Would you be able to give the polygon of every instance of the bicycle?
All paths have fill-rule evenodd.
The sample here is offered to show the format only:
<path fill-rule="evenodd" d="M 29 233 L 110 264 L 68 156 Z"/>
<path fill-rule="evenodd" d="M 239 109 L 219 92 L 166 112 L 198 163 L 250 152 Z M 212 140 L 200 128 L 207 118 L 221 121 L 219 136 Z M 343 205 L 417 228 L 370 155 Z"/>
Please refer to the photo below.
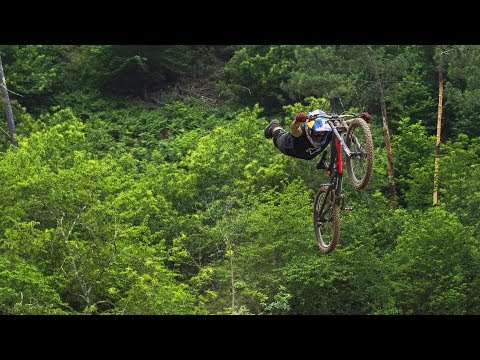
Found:
<path fill-rule="evenodd" d="M 325 119 L 332 129 L 330 159 L 326 160 L 327 150 L 324 150 L 322 157 L 317 165 L 317 169 L 325 169 L 329 177 L 329 183 L 321 184 L 314 199 L 313 216 L 313 222 L 317 244 L 321 253 L 331 253 L 335 248 L 339 240 L 340 230 L 340 210 L 351 210 L 351 208 L 343 206 L 345 197 L 342 191 L 343 171 L 344 160 L 343 153 L 347 156 L 345 162 L 349 178 L 355 189 L 364 189 L 371 179 L 373 163 L 373 142 L 371 132 L 367 121 L 355 114 L 346 114 L 340 115 L 333 113 L 322 113 L 324 114 L 308 116 L 311 121 L 317 118 Z"/>

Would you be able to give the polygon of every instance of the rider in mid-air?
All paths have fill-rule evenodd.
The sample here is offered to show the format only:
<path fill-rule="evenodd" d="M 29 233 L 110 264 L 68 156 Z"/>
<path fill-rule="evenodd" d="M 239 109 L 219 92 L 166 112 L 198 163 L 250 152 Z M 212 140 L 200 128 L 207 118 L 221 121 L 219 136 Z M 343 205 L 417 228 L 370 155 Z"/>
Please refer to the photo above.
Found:
<path fill-rule="evenodd" d="M 308 116 L 303 113 L 298 113 L 291 124 L 289 132 L 285 131 L 280 125 L 278 120 L 272 120 L 264 131 L 265 138 L 269 139 L 273 137 L 273 143 L 283 154 L 298 158 L 310 160 L 322 152 L 330 142 L 332 135 L 332 130 L 327 122 L 327 118 L 322 116 L 326 113 L 318 109 L 308 113 Z M 367 113 L 363 113 L 360 117 L 368 121 L 371 116 Z M 311 120 L 310 117 L 318 117 L 314 120 Z"/>

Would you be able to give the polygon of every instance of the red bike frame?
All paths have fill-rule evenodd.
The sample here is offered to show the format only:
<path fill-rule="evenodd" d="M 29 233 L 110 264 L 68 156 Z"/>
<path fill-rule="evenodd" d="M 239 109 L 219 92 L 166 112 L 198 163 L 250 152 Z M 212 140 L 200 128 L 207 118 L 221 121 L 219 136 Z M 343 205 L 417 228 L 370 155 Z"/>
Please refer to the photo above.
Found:
<path fill-rule="evenodd" d="M 334 204 L 340 204 L 342 189 L 343 165 L 342 143 L 343 139 L 336 129 L 335 129 L 331 123 L 333 131 L 331 145 L 331 159 L 335 159 L 336 165 L 336 169 L 334 173 L 332 173 L 332 167 L 333 163 L 331 162 L 329 168 L 328 166 L 327 173 L 331 180 L 331 186 L 333 187 L 335 199 Z"/>

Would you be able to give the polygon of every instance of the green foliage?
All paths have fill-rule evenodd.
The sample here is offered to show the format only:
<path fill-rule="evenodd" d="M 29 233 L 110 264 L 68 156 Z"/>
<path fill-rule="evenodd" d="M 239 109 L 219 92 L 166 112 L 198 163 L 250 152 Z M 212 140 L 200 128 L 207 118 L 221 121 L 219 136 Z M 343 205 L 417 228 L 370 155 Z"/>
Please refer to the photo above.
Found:
<path fill-rule="evenodd" d="M 82 121 L 86 129 L 85 145 L 90 151 L 102 156 L 106 154 L 116 154 L 121 156 L 127 147 L 132 155 L 139 159 L 144 159 L 155 156 L 163 161 L 176 161 L 192 147 L 200 136 L 207 133 L 215 126 L 227 120 L 233 115 L 224 112 L 224 109 L 220 108 L 210 111 L 193 100 L 189 102 L 174 102 L 160 107 L 137 102 L 126 104 L 118 101 L 102 99 L 98 93 L 87 94 L 83 92 L 75 92 L 72 97 L 63 97 L 62 102 L 70 108 Z M 44 121 L 42 116 L 38 121 Z"/>
<path fill-rule="evenodd" d="M 23 315 L 59 315 L 66 314 L 65 305 L 60 299 L 59 295 L 52 285 L 52 279 L 43 274 L 23 259 L 11 255 L 7 253 L 1 252 L 0 261 L 0 313 L 4 315 L 10 314 Z"/>
<path fill-rule="evenodd" d="M 328 99 L 322 98 L 316 98 L 312 96 L 308 96 L 304 100 L 305 105 L 301 103 L 296 103 L 292 105 L 286 105 L 282 107 L 287 115 L 285 119 L 286 123 L 289 125 L 294 118 L 297 113 L 307 113 L 311 111 L 316 109 L 320 109 L 324 111 L 330 111 L 330 104 Z"/>
<path fill-rule="evenodd" d="M 287 45 L 280 45 L 278 46 L 247 46 L 237 50 L 231 59 L 225 64 L 224 71 L 229 91 L 234 95 L 234 99 L 241 105 L 252 105 L 259 102 L 261 106 L 268 109 L 273 108 L 279 108 L 284 101 L 285 95 L 281 88 L 282 84 L 288 79 L 294 61 L 293 56 L 295 47 Z"/>
<path fill-rule="evenodd" d="M 439 201 L 445 203 L 447 210 L 457 215 L 463 224 L 476 227 L 479 230 L 480 212 L 480 185 L 478 180 L 480 177 L 480 169 L 478 164 L 480 163 L 480 138 L 470 139 L 465 135 L 460 135 L 454 140 L 449 141 L 441 146 L 442 154 L 440 161 L 439 188 Z"/>
<path fill-rule="evenodd" d="M 137 246 L 132 246 L 129 250 L 135 251 L 128 256 L 136 260 L 140 268 L 128 266 L 128 258 L 123 272 L 115 275 L 124 279 L 124 282 L 131 283 L 123 298 L 119 301 L 117 311 L 121 309 L 121 314 L 161 314 L 165 315 L 174 314 L 205 314 L 204 310 L 196 305 L 196 296 L 189 288 L 187 284 L 183 283 L 177 281 L 175 272 L 166 268 L 162 261 L 162 257 L 158 257 L 159 253 L 155 251 L 155 247 L 146 247 L 142 248 Z M 134 253 L 139 250 L 143 250 L 141 256 Z M 116 287 L 110 289 L 110 293 L 117 292 Z"/>
<path fill-rule="evenodd" d="M 299 100 L 310 96 L 329 99 L 349 92 L 355 81 L 355 74 L 347 70 L 347 66 L 348 60 L 341 55 L 342 51 L 339 46 L 296 46 L 294 49 L 294 60 L 290 78 L 282 83 L 282 87 L 289 95 L 292 100 Z"/>
<path fill-rule="evenodd" d="M 476 269 L 478 265 L 475 258 L 476 250 L 476 243 L 472 236 L 472 229 L 461 224 L 456 216 L 448 213 L 443 209 L 437 207 L 423 212 L 416 210 L 409 213 L 410 220 L 401 224 L 402 232 L 398 238 L 396 249 L 385 257 L 385 261 L 393 271 L 390 279 L 395 297 L 395 302 L 402 314 L 455 314 L 459 315 L 469 313 L 472 309 L 468 307 L 469 284 L 472 278 L 476 278 Z M 410 226 L 414 222 L 416 226 Z"/>
<path fill-rule="evenodd" d="M 463 133 L 472 137 L 476 137 L 480 136 L 480 131 L 476 125 L 476 120 L 479 108 L 478 107 L 480 93 L 478 89 L 478 77 L 480 73 L 480 69 L 477 65 L 480 58 L 480 49 L 477 45 L 469 46 L 460 45 L 454 46 L 445 54 L 445 61 L 447 65 L 447 69 L 446 73 L 444 101 L 445 113 L 444 130 L 449 134 L 457 135 Z"/>
<path fill-rule="evenodd" d="M 419 119 L 424 123 L 429 134 L 435 134 L 437 123 L 437 104 L 438 99 L 433 97 L 432 85 L 428 83 L 427 71 L 424 63 L 415 62 L 412 66 L 403 76 L 401 81 L 395 84 L 389 95 L 388 100 L 390 100 L 389 114 L 393 125 L 397 125 L 395 119 L 402 117 L 404 118 Z"/>
<path fill-rule="evenodd" d="M 289 301 L 292 297 L 286 290 L 285 286 L 279 286 L 279 293 L 274 295 L 274 301 L 269 303 L 265 303 L 261 304 L 264 306 L 266 312 L 272 314 L 287 314 L 290 309 Z"/>
<path fill-rule="evenodd" d="M 180 172 L 180 176 L 171 182 L 167 182 L 167 192 L 170 185 L 175 187 L 175 198 L 171 200 L 185 212 L 191 212 L 199 206 L 203 208 L 202 203 L 206 204 L 216 199 L 225 197 L 231 194 L 232 185 L 243 178 L 244 168 L 251 159 L 262 153 L 260 146 L 267 149 L 267 144 L 261 140 L 261 128 L 258 123 L 258 117 L 261 110 L 257 105 L 252 110 L 246 109 L 238 114 L 233 122 L 214 128 L 209 134 L 197 139 L 195 150 L 188 151 L 186 155 L 178 164 L 180 168 L 186 170 Z M 256 127 L 256 131 L 251 130 L 252 126 Z"/>
<path fill-rule="evenodd" d="M 0 161 L 2 177 L 2 192 L 5 206 L 0 210 L 3 232 L 2 250 L 34 264 L 42 273 L 53 277 L 58 295 L 76 312 L 115 312 L 116 302 L 130 298 L 130 289 L 141 285 L 143 281 L 153 274 L 164 274 L 169 280 L 152 284 L 153 308 L 155 312 L 170 312 L 162 299 L 169 291 L 165 289 L 178 287 L 182 305 L 186 300 L 185 296 L 195 299 L 184 285 L 174 283 L 175 272 L 166 268 L 167 259 L 175 259 L 163 252 L 155 250 L 154 244 L 160 243 L 168 232 L 172 222 L 165 214 L 175 214 L 162 196 L 150 190 L 152 179 L 138 178 L 137 162 L 129 155 L 116 159 L 108 156 L 97 160 L 82 149 L 85 127 L 66 109 L 43 118 L 44 129 L 34 133 L 27 139 L 20 139 L 20 147 L 6 152 Z M 150 272 L 143 264 L 145 253 L 151 252 L 156 264 Z M 135 269 L 137 277 L 132 276 L 126 285 L 121 274 L 129 268 Z M 131 300 L 129 311 L 136 312 L 135 301 Z M 198 310 L 193 304 L 181 313 Z M 123 263 L 124 253 L 129 254 L 129 260 Z M 141 243 L 153 245 L 142 250 Z M 119 293 L 111 291 L 112 287 L 123 290 Z M 115 285 L 119 280 L 124 284 Z M 137 249 L 131 244 L 139 244 Z"/>
<path fill-rule="evenodd" d="M 432 207 L 435 142 L 433 137 L 438 83 L 438 49 L 433 46 L 373 46 L 373 54 L 362 45 L 322 46 L 196 46 L 15 45 L 1 47 L 8 88 L 25 96 L 11 95 L 20 147 L 2 145 L 0 152 L 0 312 L 4 314 L 413 314 L 478 314 L 480 310 L 479 284 L 480 198 L 480 138 L 474 137 L 478 71 L 476 46 L 449 46 L 445 55 L 445 107 L 440 160 L 439 206 Z M 338 95 L 340 110 L 370 111 L 375 156 L 372 180 L 364 190 L 356 190 L 344 176 L 345 203 L 355 210 L 341 213 L 340 241 L 332 255 L 319 254 L 312 226 L 313 195 L 328 175 L 315 169 L 315 162 L 283 156 L 262 133 L 274 114 L 287 128 L 296 113 L 318 109 L 329 110 L 329 97 Z M 373 65 L 379 71 L 387 103 L 399 208 L 393 211 L 389 206 L 387 160 Z"/>
<path fill-rule="evenodd" d="M 285 190 L 289 194 L 284 194 L 280 197 L 278 193 L 271 190 L 266 190 L 257 197 L 251 199 L 252 204 L 247 208 L 235 211 L 221 222 L 217 222 L 219 233 L 234 244 L 233 251 L 224 258 L 217 261 L 221 266 L 215 276 L 217 293 L 226 295 L 219 297 L 214 305 L 218 309 L 231 307 L 228 300 L 232 295 L 232 287 L 231 278 L 232 274 L 238 287 L 236 293 L 236 306 L 245 306 L 253 313 L 260 313 L 266 310 L 265 305 L 267 298 L 274 299 L 280 286 L 284 285 L 282 278 L 278 272 L 287 265 L 292 256 L 297 256 L 307 249 L 298 233 L 298 227 L 291 227 L 292 220 L 296 220 L 304 208 L 306 212 L 309 204 L 308 196 L 310 192 L 303 192 L 301 197 L 292 196 L 293 193 L 297 194 L 301 182 L 297 180 Z"/>
<path fill-rule="evenodd" d="M 399 121 L 398 129 L 398 133 L 392 137 L 392 155 L 395 160 L 394 165 L 394 169 L 396 176 L 395 180 L 401 197 L 406 193 L 405 199 L 408 203 L 417 208 L 422 208 L 431 205 L 433 193 L 433 170 L 435 150 L 435 137 L 427 135 L 427 130 L 421 121 L 413 122 L 408 118 L 404 118 Z"/>
<path fill-rule="evenodd" d="M 100 57 L 103 61 L 98 64 L 100 75 L 99 80 L 102 87 L 115 94 L 129 94 L 145 98 L 147 89 L 152 88 L 154 84 L 160 83 L 163 81 L 173 79 L 180 73 L 186 71 L 187 65 L 191 58 L 191 53 L 186 46 L 164 45 L 166 46 L 134 46 L 117 45 L 102 48 L 103 56 Z"/>
<path fill-rule="evenodd" d="M 57 84 L 61 79 L 63 74 L 62 70 L 69 50 L 68 46 L 50 45 L 20 45 L 10 47 L 7 51 L 7 56 L 4 60 L 4 67 L 7 85 L 8 89 L 21 96 L 13 95 L 13 100 L 18 99 L 23 105 L 32 110 L 38 107 L 42 107 L 44 103 L 49 101 L 50 97 L 57 88 Z"/>

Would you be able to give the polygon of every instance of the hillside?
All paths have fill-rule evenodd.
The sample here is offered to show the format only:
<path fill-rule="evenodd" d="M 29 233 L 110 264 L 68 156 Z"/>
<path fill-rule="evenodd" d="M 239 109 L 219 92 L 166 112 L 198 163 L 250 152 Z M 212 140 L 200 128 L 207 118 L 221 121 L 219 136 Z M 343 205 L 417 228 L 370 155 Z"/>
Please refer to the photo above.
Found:
<path fill-rule="evenodd" d="M 480 264 L 480 129 L 476 124 L 480 54 L 479 46 L 449 45 L 444 58 L 444 88 L 438 206 L 432 204 L 438 98 L 438 47 L 425 45 L 373 46 L 374 56 L 362 45 L 313 46 L 299 45 L 212 46 L 80 45 L 0 45 L 0 50 L 15 121 L 18 147 L 11 145 L 4 114 L 0 162 L 0 314 L 103 314 L 118 315 L 211 314 L 316 314 L 480 314 L 480 297 L 477 287 Z M 318 253 L 311 218 L 314 194 L 327 177 L 315 168 L 316 162 L 283 156 L 263 134 L 263 129 L 275 117 L 287 129 L 295 114 L 326 106 L 331 97 L 338 97 L 342 111 L 370 112 L 375 155 L 372 180 L 364 190 L 355 190 L 346 180 L 343 187 L 352 212 L 341 212 L 341 239 L 335 251 L 328 255 Z M 384 130 L 375 68 L 381 76 L 391 139 L 396 197 L 394 206 L 390 197 Z"/>

